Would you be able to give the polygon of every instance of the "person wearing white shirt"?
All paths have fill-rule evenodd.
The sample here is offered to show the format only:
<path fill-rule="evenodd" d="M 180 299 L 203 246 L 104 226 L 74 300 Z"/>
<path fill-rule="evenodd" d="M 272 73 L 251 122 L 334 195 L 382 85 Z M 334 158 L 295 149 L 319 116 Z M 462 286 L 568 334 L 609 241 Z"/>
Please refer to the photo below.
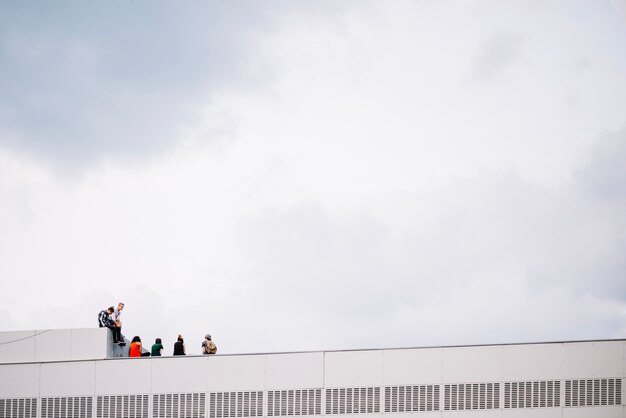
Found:
<path fill-rule="evenodd" d="M 111 317 L 114 322 L 116 327 L 120 329 L 118 331 L 121 339 L 120 340 L 121 345 L 125 345 L 124 338 L 121 334 L 122 325 L 121 316 L 121 311 L 122 311 L 124 307 L 124 303 L 120 302 L 119 301 L 118 305 L 114 309 L 114 311 Z"/>

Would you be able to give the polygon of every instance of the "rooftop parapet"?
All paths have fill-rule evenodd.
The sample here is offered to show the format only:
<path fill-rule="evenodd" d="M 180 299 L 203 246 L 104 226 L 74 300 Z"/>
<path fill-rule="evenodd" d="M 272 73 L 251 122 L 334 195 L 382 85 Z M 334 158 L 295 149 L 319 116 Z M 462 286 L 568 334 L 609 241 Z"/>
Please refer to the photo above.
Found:
<path fill-rule="evenodd" d="M 56 329 L 0 332 L 0 363 L 8 364 L 14 363 L 49 362 L 75 360 L 90 360 L 124 356 L 123 348 L 112 344 L 110 332 L 107 328 L 85 328 L 83 329 Z"/>

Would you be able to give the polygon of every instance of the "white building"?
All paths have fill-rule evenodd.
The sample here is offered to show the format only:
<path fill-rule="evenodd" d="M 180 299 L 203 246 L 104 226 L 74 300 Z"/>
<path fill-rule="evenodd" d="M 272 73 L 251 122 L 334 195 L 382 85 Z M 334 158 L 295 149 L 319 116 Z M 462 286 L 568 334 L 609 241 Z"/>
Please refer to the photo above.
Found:
<path fill-rule="evenodd" d="M 121 417 L 140 418 L 163 417 L 218 418 L 330 416 L 334 418 L 508 417 L 626 417 L 623 380 L 626 375 L 626 340 L 616 340 L 419 348 L 172 357 L 116 358 L 108 329 L 75 329 L 0 333 L 0 418 L 100 418 Z"/>

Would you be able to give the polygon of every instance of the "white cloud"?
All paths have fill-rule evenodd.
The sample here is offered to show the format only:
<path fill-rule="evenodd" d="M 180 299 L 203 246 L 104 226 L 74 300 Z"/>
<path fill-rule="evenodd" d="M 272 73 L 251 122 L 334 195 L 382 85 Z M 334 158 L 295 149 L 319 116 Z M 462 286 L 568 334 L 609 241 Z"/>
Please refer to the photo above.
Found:
<path fill-rule="evenodd" d="M 626 22 L 626 1 L 622 0 L 611 0 L 611 3 L 615 9 L 619 12 Z"/>
<path fill-rule="evenodd" d="M 167 138 L 168 146 L 156 153 L 133 143 L 75 171 L 55 170 L 23 148 L 0 148 L 0 303 L 8 313 L 5 328 L 47 328 L 63 317 L 65 327 L 94 326 L 97 311 L 123 299 L 126 336 L 140 335 L 146 344 L 163 337 L 167 351 L 179 332 L 195 353 L 205 332 L 213 334 L 222 352 L 505 342 L 511 341 L 614 337 L 624 330 L 624 287 L 626 228 L 623 173 L 625 88 L 623 55 L 605 42 L 618 27 L 603 20 L 601 6 L 580 31 L 577 26 L 585 10 L 568 9 L 564 16 L 555 4 L 486 2 L 354 2 L 321 16 L 296 7 L 284 8 L 247 47 L 245 74 L 262 74 L 263 83 L 235 82 L 212 92 L 208 100 L 184 98 L 187 123 Z M 153 119 L 151 130 L 170 126 L 167 120 Z M 153 101 L 154 95 L 138 93 L 136 103 Z M 86 59 L 87 49 L 77 48 L 75 59 Z"/>

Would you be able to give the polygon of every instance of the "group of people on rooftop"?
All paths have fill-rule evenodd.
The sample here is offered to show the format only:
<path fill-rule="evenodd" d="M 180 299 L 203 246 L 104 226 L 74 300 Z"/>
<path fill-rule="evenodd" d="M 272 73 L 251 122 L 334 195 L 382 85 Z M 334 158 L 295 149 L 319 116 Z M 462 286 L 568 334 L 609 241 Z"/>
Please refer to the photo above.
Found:
<path fill-rule="evenodd" d="M 164 349 L 161 338 L 156 338 L 150 352 L 142 352 L 142 343 L 139 336 L 134 336 L 130 346 L 130 350 L 129 357 L 152 356 L 162 356 L 163 349 Z M 202 354 L 216 354 L 217 350 L 216 344 L 213 342 L 210 334 L 206 334 L 201 346 L 202 348 Z M 174 345 L 173 356 L 186 355 L 186 349 L 183 337 L 179 334 Z"/>
<path fill-rule="evenodd" d="M 106 327 L 111 330 L 113 338 L 113 343 L 122 346 L 126 345 L 125 340 L 121 333 L 121 312 L 124 307 L 124 303 L 120 302 L 116 307 L 112 306 L 102 311 L 98 314 L 99 327 Z M 129 357 L 154 356 L 161 356 L 163 351 L 163 347 L 161 338 L 156 338 L 155 342 L 152 346 L 150 352 L 143 352 L 141 340 L 139 336 L 134 336 L 129 347 Z M 217 350 L 216 344 L 213 341 L 210 334 L 206 334 L 201 346 L 202 348 L 202 354 L 216 354 Z M 186 355 L 186 350 L 183 337 L 179 334 L 174 345 L 173 356 Z"/>

